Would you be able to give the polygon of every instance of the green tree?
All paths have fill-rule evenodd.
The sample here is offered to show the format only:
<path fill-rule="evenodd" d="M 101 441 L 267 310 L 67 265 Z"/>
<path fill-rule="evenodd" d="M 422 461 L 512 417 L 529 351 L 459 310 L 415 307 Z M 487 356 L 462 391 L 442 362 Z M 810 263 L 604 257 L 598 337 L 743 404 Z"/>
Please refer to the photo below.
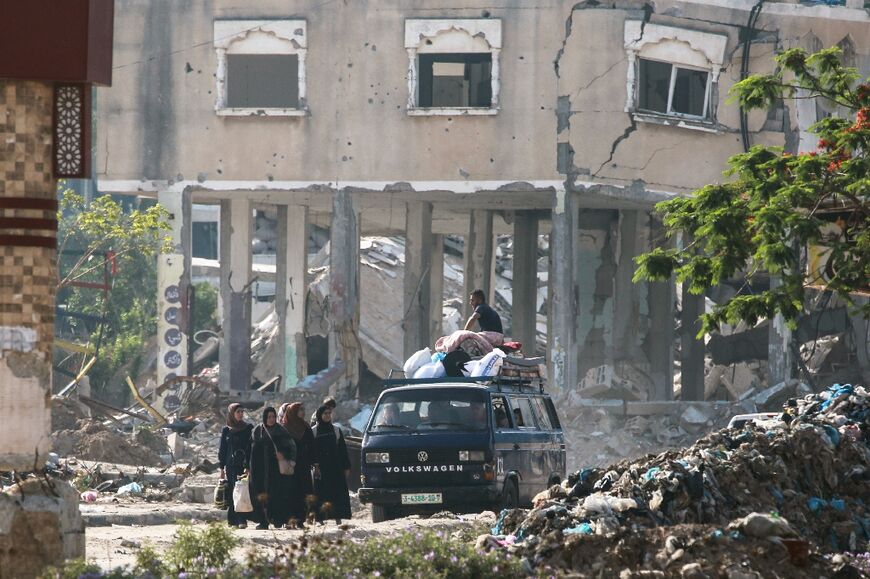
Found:
<path fill-rule="evenodd" d="M 870 92 L 870 88 L 855 69 L 842 65 L 840 49 L 830 48 L 811 55 L 800 49 L 791 49 L 776 56 L 777 70 L 774 74 L 751 76 L 733 86 L 731 99 L 747 110 L 773 106 L 780 99 L 823 98 L 836 105 L 840 113 L 817 122 L 811 129 L 819 138 L 817 150 L 793 156 L 781 148 L 756 146 L 729 159 L 728 182 L 707 185 L 689 195 L 657 204 L 668 235 L 684 234 L 684 242 L 680 248 L 658 248 L 637 258 L 636 280 L 665 280 L 674 275 L 695 294 L 744 274 L 748 283 L 762 271 L 780 278 L 782 284 L 751 295 L 742 294 L 720 304 L 702 317 L 702 334 L 718 328 L 721 323 L 734 324 L 742 319 L 751 324 L 779 313 L 793 327 L 804 308 L 805 290 L 812 285 L 834 292 L 853 305 L 852 292 L 870 285 Z M 828 249 L 826 276 L 807 269 L 805 255 L 808 247 L 822 245 Z M 831 232 L 830 211 L 839 210 L 841 218 Z M 870 304 L 860 310 L 865 317 L 870 316 Z"/>
<path fill-rule="evenodd" d="M 55 336 L 96 347 L 97 340 L 103 341 L 97 359 L 89 374 L 92 386 L 97 390 L 105 390 L 121 368 L 135 366 L 149 337 L 156 333 L 156 255 L 170 248 L 166 210 L 157 204 L 126 212 L 121 204 L 108 195 L 97 197 L 87 206 L 83 198 L 61 183 L 60 209 L 58 214 L 59 230 L 58 302 L 71 312 L 93 317 L 89 319 L 64 316 L 55 325 Z M 82 284 L 103 284 L 107 274 L 111 289 L 106 301 L 101 291 Z M 108 319 L 101 332 L 92 319 L 102 317 Z M 107 398 L 119 398 L 115 393 L 106 392 Z M 84 363 L 79 357 L 75 362 Z"/>

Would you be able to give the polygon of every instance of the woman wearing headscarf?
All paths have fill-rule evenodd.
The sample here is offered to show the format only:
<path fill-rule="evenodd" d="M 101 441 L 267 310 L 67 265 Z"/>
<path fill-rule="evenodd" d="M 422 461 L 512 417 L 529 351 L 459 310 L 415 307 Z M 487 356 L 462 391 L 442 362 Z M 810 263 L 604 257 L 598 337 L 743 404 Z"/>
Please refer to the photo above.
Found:
<path fill-rule="evenodd" d="M 264 422 L 253 429 L 250 463 L 250 494 L 258 524 L 257 529 L 268 529 L 270 523 L 277 528 L 285 525 L 289 518 L 289 495 L 291 484 L 291 476 L 280 474 L 277 453 L 281 454 L 284 459 L 294 461 L 296 457 L 296 445 L 286 429 L 277 422 L 277 415 L 274 407 L 266 407 L 261 418 Z"/>
<path fill-rule="evenodd" d="M 317 519 L 321 521 L 327 518 L 334 518 L 339 524 L 342 518 L 352 518 L 350 501 L 346 478 L 350 471 L 350 462 L 345 441 L 340 429 L 332 425 L 332 409 L 324 404 L 316 411 L 316 423 L 313 429 L 314 443 L 315 490 L 318 500 Z"/>
<path fill-rule="evenodd" d="M 233 501 L 233 489 L 238 478 L 246 471 L 249 460 L 253 425 L 244 420 L 244 410 L 239 403 L 233 403 L 228 406 L 226 425 L 222 430 L 218 457 L 221 470 L 221 478 L 227 481 L 226 494 L 226 500 L 228 507 L 228 513 L 227 518 L 229 526 L 246 527 L 246 514 L 235 512 Z"/>
<path fill-rule="evenodd" d="M 296 458 L 296 466 L 292 481 L 290 496 L 290 520 L 300 528 L 304 527 L 304 522 L 307 518 L 310 501 L 314 494 L 311 471 L 314 448 L 314 438 L 312 430 L 305 418 L 305 410 L 302 403 L 297 402 L 286 406 L 282 424 L 294 440 L 297 449 Z"/>

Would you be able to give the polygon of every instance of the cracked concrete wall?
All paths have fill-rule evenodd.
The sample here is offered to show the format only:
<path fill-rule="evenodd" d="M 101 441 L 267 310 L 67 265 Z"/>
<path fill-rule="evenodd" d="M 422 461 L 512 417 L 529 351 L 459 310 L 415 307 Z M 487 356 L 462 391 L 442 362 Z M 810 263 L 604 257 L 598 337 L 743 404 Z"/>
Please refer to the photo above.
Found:
<path fill-rule="evenodd" d="M 569 127 L 569 142 L 574 151 L 575 170 L 580 179 L 623 185 L 641 181 L 649 188 L 674 192 L 685 192 L 720 179 L 728 157 L 742 150 L 737 106 L 725 104 L 727 92 L 739 76 L 740 54 L 736 52 L 738 27 L 727 23 L 736 16 L 725 19 L 726 24 L 707 24 L 696 19 L 668 16 L 668 4 L 657 4 L 648 21 L 664 25 L 728 35 L 726 68 L 719 78 L 717 120 L 722 126 L 718 134 L 636 121 L 630 113 L 625 112 L 629 62 L 623 41 L 625 20 L 643 20 L 648 15 L 642 2 L 625 2 L 621 8 L 590 8 L 574 11 L 572 34 L 567 39 L 560 67 L 559 98 L 570 100 Z M 782 144 L 783 134 L 767 131 L 758 133 L 767 115 L 761 112 L 749 116 L 754 143 Z M 771 45 L 761 45 L 753 49 L 753 72 L 770 71 L 769 58 L 759 56 L 770 51 Z M 683 13 L 694 8 L 685 3 Z M 588 58 L 592 52 L 597 58 Z"/>
<path fill-rule="evenodd" d="M 302 180 L 505 180 L 558 179 L 554 148 L 541 145 L 552 141 L 556 122 L 552 112 L 556 100 L 552 59 L 561 40 L 554 33 L 568 4 L 554 0 L 529 7 L 516 0 L 498 0 L 482 6 L 469 0 L 389 1 L 338 2 L 261 0 L 255 3 L 227 0 L 152 1 L 120 0 L 116 3 L 115 78 L 112 89 L 97 89 L 97 171 L 99 179 Z M 404 21 L 409 18 L 482 18 L 502 18 L 504 46 L 501 52 L 501 109 L 496 116 L 410 117 L 406 114 L 408 57 L 404 44 Z M 214 19 L 270 19 L 306 18 L 308 45 L 306 64 L 309 115 L 304 117 L 219 117 L 214 113 L 216 53 L 212 45 Z"/>
<path fill-rule="evenodd" d="M 0 417 L 0 470 L 30 470 L 42 462 L 49 451 L 52 343 L 56 284 L 54 235 L 51 231 L 50 248 L 20 239 L 0 247 Z M 53 88 L 52 83 L 0 80 L 0 142 L 4 152 L 0 156 L 0 199 L 14 199 L 16 203 L 0 204 L 0 218 L 35 218 L 53 221 L 57 216 L 50 206 L 56 197 L 56 182 L 52 173 Z M 28 235 L 47 236 L 48 230 L 13 228 L 5 226 L 2 233 L 15 237 Z M 23 202 L 25 208 L 16 208 Z"/>
<path fill-rule="evenodd" d="M 640 181 L 648 188 L 673 192 L 688 192 L 710 182 L 720 181 L 729 156 L 742 151 L 739 111 L 735 104 L 727 102 L 728 92 L 740 77 L 741 56 L 740 29 L 746 25 L 747 10 L 714 5 L 710 2 L 657 1 L 653 8 L 641 1 L 625 1 L 607 5 L 590 2 L 578 3 L 570 17 L 570 33 L 566 38 L 560 58 L 556 117 L 559 130 L 570 132 L 570 137 L 559 141 L 568 143 L 574 154 L 573 172 L 582 180 L 626 185 Z M 629 59 L 623 45 L 623 31 L 626 20 L 646 20 L 652 23 L 727 36 L 726 55 L 714 101 L 718 131 L 714 133 L 641 122 L 625 111 Z M 849 35 L 857 54 L 856 65 L 866 67 L 870 48 L 870 21 L 865 13 L 844 8 L 815 10 L 800 5 L 766 4 L 757 26 L 757 35 L 750 54 L 749 73 L 772 72 L 774 51 L 807 44 L 806 36 L 811 33 L 819 38 L 819 46 L 831 46 Z M 790 132 L 798 126 L 792 110 L 787 123 L 780 119 L 770 119 L 764 110 L 749 114 L 748 128 L 753 144 L 782 145 L 787 141 L 783 131 Z"/>

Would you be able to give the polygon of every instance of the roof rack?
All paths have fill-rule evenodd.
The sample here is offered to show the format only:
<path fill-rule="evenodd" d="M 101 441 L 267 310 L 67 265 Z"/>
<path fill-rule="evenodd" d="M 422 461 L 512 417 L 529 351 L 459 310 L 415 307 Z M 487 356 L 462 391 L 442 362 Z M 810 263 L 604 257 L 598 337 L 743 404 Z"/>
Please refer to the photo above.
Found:
<path fill-rule="evenodd" d="M 459 383 L 485 386 L 497 392 L 535 392 L 544 393 L 544 381 L 539 378 L 534 379 L 496 376 L 480 377 L 451 377 L 410 379 L 406 378 L 396 379 L 392 378 L 393 371 L 390 371 L 390 378 L 383 380 L 384 387 L 423 385 L 454 384 Z"/>

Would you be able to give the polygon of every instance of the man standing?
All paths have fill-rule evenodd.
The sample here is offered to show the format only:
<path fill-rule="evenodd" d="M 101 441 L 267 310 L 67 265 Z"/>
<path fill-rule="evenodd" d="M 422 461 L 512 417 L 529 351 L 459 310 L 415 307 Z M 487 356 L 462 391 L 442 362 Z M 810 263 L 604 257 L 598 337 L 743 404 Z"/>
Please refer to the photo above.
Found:
<path fill-rule="evenodd" d="M 469 302 L 473 309 L 473 313 L 469 318 L 464 329 L 470 331 L 476 320 L 479 326 L 481 332 L 496 332 L 503 335 L 503 326 L 499 315 L 493 308 L 486 304 L 486 297 L 484 291 L 480 289 L 476 289 L 471 294 L 469 298 Z"/>

